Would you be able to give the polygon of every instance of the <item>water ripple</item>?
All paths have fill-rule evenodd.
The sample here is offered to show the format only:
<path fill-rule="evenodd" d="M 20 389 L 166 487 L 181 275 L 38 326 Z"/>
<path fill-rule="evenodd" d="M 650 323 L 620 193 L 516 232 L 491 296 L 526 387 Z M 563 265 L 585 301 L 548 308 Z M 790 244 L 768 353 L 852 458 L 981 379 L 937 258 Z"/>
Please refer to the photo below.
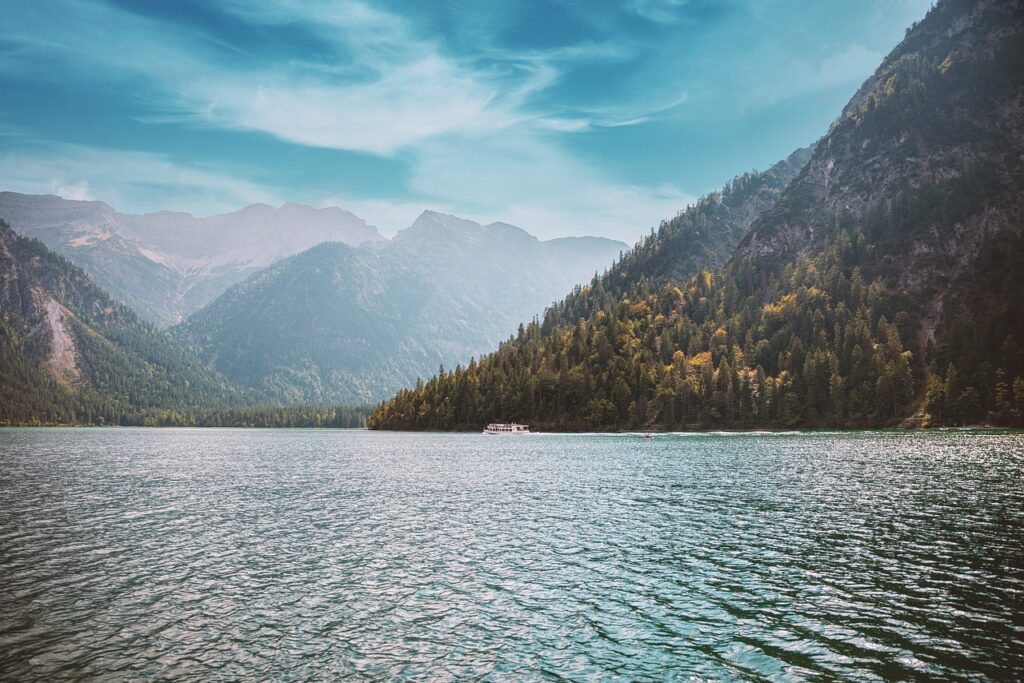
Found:
<path fill-rule="evenodd" d="M 1021 678 L 1024 665 L 1024 435 L 1008 433 L 822 434 L 606 436 L 560 435 L 499 439 L 470 435 L 421 435 L 318 431 L 0 429 L 0 677 L 24 680 L 176 678 L 187 679 L 559 680 L 776 679 Z"/>

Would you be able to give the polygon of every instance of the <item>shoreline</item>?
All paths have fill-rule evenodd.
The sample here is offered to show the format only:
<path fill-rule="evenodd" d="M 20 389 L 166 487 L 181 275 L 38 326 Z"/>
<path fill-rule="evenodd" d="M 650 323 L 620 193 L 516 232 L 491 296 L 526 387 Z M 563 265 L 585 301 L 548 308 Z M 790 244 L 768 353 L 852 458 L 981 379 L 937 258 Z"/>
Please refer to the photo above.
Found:
<path fill-rule="evenodd" d="M 583 431 L 565 430 L 535 431 L 517 436 L 595 435 L 610 436 L 645 436 L 704 435 L 711 436 L 746 435 L 750 436 L 807 435 L 830 433 L 892 433 L 905 434 L 935 432 L 1024 432 L 1024 428 L 992 425 L 971 425 L 957 427 L 947 426 L 925 427 L 842 427 L 725 429 L 687 430 L 623 430 Z M 292 430 L 315 431 L 366 432 L 400 434 L 484 434 L 479 430 L 402 430 L 372 429 L 365 427 L 267 426 L 223 425 L 118 425 L 71 424 L 13 424 L 0 426 L 0 430 L 13 429 L 82 429 L 111 430 L 125 429 L 158 431 L 179 429 L 200 430 L 243 430 L 276 431 Z"/>

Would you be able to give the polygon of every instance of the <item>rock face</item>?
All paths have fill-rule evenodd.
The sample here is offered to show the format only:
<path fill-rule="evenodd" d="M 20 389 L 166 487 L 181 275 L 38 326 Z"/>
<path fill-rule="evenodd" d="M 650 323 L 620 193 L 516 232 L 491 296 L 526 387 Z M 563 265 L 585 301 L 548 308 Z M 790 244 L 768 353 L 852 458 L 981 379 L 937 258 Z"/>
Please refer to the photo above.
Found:
<path fill-rule="evenodd" d="M 280 259 L 327 240 L 357 245 L 384 241 L 375 228 L 350 213 L 336 207 L 317 209 L 297 204 L 286 204 L 277 209 L 259 203 L 229 214 L 198 218 L 186 213 L 164 212 L 140 215 L 122 214 L 102 202 L 66 200 L 52 195 L 30 195 L 4 192 L 0 194 L 0 216 L 21 234 L 38 239 L 85 270 L 95 282 L 150 321 L 162 326 L 178 322 L 242 279 Z"/>
<path fill-rule="evenodd" d="M 837 220 L 864 224 L 883 271 L 898 288 L 913 290 L 925 284 L 942 285 L 944 276 L 971 262 L 985 238 L 1005 229 L 1020 230 L 1024 197 L 1019 189 L 1024 175 L 1024 90 L 1020 74 L 1024 61 L 1024 4 L 1016 0 L 949 0 L 938 5 L 885 60 L 857 92 L 775 208 L 759 219 L 735 257 L 785 256 L 816 251 L 831 240 Z"/>
<path fill-rule="evenodd" d="M 67 383 L 72 384 L 80 379 L 80 372 L 77 366 L 77 351 L 72 337 L 67 328 L 66 320 L 71 314 L 55 299 L 47 299 L 45 306 L 46 314 L 46 323 L 50 332 L 50 353 L 47 364 L 54 377 Z"/>
<path fill-rule="evenodd" d="M 161 413 L 224 405 L 243 399 L 224 379 L 174 343 L 93 284 L 85 273 L 35 240 L 18 236 L 0 219 L 0 424 L 41 422 L 77 423 L 117 422 L 136 423 Z"/>
<path fill-rule="evenodd" d="M 494 346 L 558 297 L 609 265 L 625 244 L 600 238 L 569 238 L 541 241 L 515 226 L 499 223 L 484 226 L 455 217 L 428 211 L 392 240 L 359 249 L 336 243 L 323 244 L 278 263 L 234 287 L 172 331 L 174 336 L 234 381 L 287 402 L 364 402 L 377 400 L 444 365 L 452 367 Z"/>
<path fill-rule="evenodd" d="M 1024 339 L 1024 328 L 1005 314 L 1022 296 L 1014 285 L 1017 266 L 1001 265 L 1006 256 L 1018 251 L 1024 224 L 1024 8 L 1020 0 L 947 0 L 935 6 L 862 86 L 774 208 L 759 217 L 733 257 L 733 273 L 747 266 L 764 273 L 803 255 L 819 254 L 833 247 L 840 228 L 855 226 L 864 233 L 859 266 L 865 278 L 880 278 L 890 293 L 903 297 L 905 311 L 917 322 L 916 358 L 945 366 L 952 358 L 941 350 L 953 344 L 972 356 L 974 348 L 994 361 L 1008 334 Z"/>

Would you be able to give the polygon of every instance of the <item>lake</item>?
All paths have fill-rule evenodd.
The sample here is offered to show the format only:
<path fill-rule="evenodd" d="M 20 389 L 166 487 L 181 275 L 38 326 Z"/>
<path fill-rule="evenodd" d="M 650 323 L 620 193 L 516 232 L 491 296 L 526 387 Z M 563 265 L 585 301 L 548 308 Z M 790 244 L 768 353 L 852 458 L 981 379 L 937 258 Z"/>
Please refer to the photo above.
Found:
<path fill-rule="evenodd" d="M 1020 678 L 1024 671 L 1024 434 L 964 432 L 656 435 L 535 435 L 516 437 L 316 430 L 6 429 L 0 440 L 0 679 L 46 680 L 91 678 L 288 679 L 445 679 L 658 680 L 690 678 Z"/>

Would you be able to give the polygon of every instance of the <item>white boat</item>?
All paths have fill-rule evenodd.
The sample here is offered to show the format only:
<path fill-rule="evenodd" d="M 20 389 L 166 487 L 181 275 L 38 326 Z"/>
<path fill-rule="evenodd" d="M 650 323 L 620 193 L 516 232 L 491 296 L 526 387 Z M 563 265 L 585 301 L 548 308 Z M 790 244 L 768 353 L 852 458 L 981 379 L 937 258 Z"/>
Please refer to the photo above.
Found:
<path fill-rule="evenodd" d="M 483 433 L 494 435 L 518 435 L 530 433 L 527 425 L 523 425 L 513 422 L 511 423 L 492 423 L 487 426 Z"/>

